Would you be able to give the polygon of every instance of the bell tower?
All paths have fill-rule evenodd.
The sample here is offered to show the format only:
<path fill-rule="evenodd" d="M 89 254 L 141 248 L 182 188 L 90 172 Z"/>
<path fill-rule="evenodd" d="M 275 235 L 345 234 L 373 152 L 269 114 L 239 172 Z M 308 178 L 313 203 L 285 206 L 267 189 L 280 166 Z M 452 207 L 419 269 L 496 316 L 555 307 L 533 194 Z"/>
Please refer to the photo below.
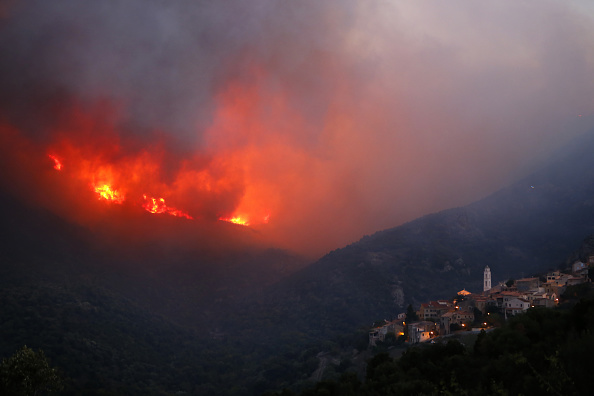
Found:
<path fill-rule="evenodd" d="M 489 267 L 487 265 L 484 270 L 484 287 L 483 291 L 487 291 L 491 289 L 491 272 Z"/>

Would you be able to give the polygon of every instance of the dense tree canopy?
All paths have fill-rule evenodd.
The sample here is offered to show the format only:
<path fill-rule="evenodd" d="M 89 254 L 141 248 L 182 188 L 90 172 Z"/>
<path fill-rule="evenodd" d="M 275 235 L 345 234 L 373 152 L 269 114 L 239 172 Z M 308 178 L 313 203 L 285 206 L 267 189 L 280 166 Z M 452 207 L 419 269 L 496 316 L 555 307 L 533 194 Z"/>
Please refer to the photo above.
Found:
<path fill-rule="evenodd" d="M 62 381 L 56 369 L 51 367 L 42 350 L 36 352 L 32 349 L 25 346 L 8 358 L 3 360 L 0 366 L 0 393 L 4 395 L 39 395 L 45 392 L 49 393 L 62 389 Z"/>

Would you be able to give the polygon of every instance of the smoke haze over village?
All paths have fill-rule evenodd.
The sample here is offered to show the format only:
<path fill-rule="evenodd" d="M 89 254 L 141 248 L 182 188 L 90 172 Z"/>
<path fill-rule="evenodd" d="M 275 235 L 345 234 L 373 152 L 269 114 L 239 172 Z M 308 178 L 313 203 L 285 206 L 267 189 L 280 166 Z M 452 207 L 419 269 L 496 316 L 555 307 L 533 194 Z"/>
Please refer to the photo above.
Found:
<path fill-rule="evenodd" d="M 253 231 L 241 242 L 275 246 L 314 256 L 357 240 L 363 235 L 406 222 L 424 214 L 473 202 L 530 172 L 557 149 L 594 126 L 594 7 L 586 1 L 475 2 L 325 1 L 280 2 L 269 0 L 212 2 L 200 1 L 14 1 L 0 1 L 0 182 L 10 192 L 88 227 L 113 222 L 115 227 L 147 234 L 145 211 L 179 217 L 161 227 L 191 243 L 208 234 L 209 241 L 232 239 L 231 225 L 221 221 L 242 218 Z M 107 185 L 126 198 L 122 205 L 97 198 L 98 189 Z M 49 155 L 56 157 L 64 169 L 57 170 Z"/>

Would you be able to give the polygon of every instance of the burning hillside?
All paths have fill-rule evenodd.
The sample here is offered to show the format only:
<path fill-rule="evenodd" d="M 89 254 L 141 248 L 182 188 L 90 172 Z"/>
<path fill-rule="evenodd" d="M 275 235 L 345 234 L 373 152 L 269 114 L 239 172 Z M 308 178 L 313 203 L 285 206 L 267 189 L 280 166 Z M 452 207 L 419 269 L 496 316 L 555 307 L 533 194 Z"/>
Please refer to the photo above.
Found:
<path fill-rule="evenodd" d="M 237 224 L 257 226 L 268 222 L 269 208 L 265 198 L 256 196 L 247 197 L 246 172 L 241 153 L 236 152 L 229 157 L 224 155 L 206 155 L 201 152 L 172 160 L 172 154 L 166 152 L 166 144 L 158 142 L 147 147 L 127 138 L 123 139 L 115 124 L 106 124 L 104 120 L 98 119 L 98 113 L 68 110 L 72 114 L 61 123 L 50 127 L 50 140 L 44 146 L 29 139 L 15 128 L 5 124 L 4 147 L 19 147 L 17 151 L 5 156 L 6 168 L 13 169 L 14 177 L 19 173 L 21 185 L 28 184 L 27 188 L 37 190 L 35 200 L 42 204 L 52 206 L 44 187 L 54 184 L 54 198 L 62 202 L 78 201 L 75 207 L 85 207 L 83 200 L 89 199 L 89 192 L 106 205 L 124 205 L 140 207 L 153 214 L 164 214 L 187 219 L 224 220 Z M 46 151 L 47 165 L 43 166 L 40 156 L 42 151 Z M 45 170 L 51 166 L 57 175 L 49 175 Z M 30 166 L 22 166 L 25 160 Z M 20 175 L 23 170 L 30 174 Z"/>
<path fill-rule="evenodd" d="M 255 231 L 272 245 L 317 254 L 424 214 L 477 200 L 524 174 L 560 145 L 588 128 L 594 95 L 591 15 L 587 4 L 549 2 L 536 8 L 528 4 L 502 5 L 496 2 L 469 7 L 415 2 L 281 2 L 266 0 L 220 2 L 136 0 L 105 2 L 19 0 L 0 5 L 0 159 L 3 188 L 85 225 L 130 216 L 150 216 L 153 220 L 166 218 L 179 224 L 214 224 Z"/>

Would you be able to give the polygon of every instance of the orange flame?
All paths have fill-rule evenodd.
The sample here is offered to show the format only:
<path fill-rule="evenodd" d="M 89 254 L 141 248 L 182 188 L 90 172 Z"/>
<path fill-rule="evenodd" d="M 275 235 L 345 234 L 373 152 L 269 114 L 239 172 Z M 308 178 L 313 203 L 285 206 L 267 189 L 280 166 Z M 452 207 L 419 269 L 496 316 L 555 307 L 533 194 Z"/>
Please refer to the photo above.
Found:
<path fill-rule="evenodd" d="M 48 157 L 54 161 L 54 169 L 58 170 L 59 172 L 62 168 L 62 164 L 61 162 L 56 156 L 52 155 L 48 155 Z"/>
<path fill-rule="evenodd" d="M 219 218 L 219 220 L 228 222 L 239 225 L 245 226 L 249 226 L 250 224 L 247 220 L 241 217 L 237 216 L 236 217 L 226 218 L 223 217 Z"/>
<path fill-rule="evenodd" d="M 121 204 L 123 203 L 125 198 L 123 194 L 117 190 L 112 189 L 108 184 L 103 184 L 94 187 L 94 191 L 99 195 L 99 199 L 104 199 L 110 202 Z"/>
<path fill-rule="evenodd" d="M 178 217 L 183 217 L 189 219 L 193 219 L 190 215 L 180 210 L 173 207 L 168 207 L 165 203 L 164 198 L 157 198 L 151 197 L 149 198 L 145 195 L 142 196 L 147 201 L 141 206 L 146 210 L 151 213 L 155 214 L 159 214 L 163 213 Z"/>
<path fill-rule="evenodd" d="M 220 217 L 219 220 L 228 222 L 239 225 L 246 226 L 250 226 L 251 222 L 247 216 L 239 215 L 234 215 L 236 216 L 228 217 Z M 268 224 L 270 218 L 270 214 L 268 214 L 262 218 L 261 221 L 255 221 L 258 223 L 264 224 Z"/>
<path fill-rule="evenodd" d="M 47 147 L 41 147 L 34 153 L 48 169 L 59 171 L 59 184 L 53 176 L 46 176 L 50 194 L 44 199 L 47 204 L 81 221 L 94 221 L 100 215 L 93 204 L 97 201 L 119 204 L 127 208 L 140 207 L 152 214 L 164 214 L 189 219 L 203 218 L 212 219 L 212 214 L 218 214 L 213 218 L 244 226 L 257 227 L 267 223 L 267 213 L 279 206 L 276 192 L 266 177 L 262 178 L 254 169 L 266 168 L 261 151 L 233 145 L 227 147 L 224 139 L 220 142 L 211 141 L 226 124 L 224 118 L 208 132 L 210 149 L 186 153 L 179 161 L 167 152 L 169 140 L 162 138 L 154 144 L 144 147 L 133 137 L 120 138 L 118 114 L 109 107 L 97 105 L 97 108 L 75 106 L 71 109 L 64 109 L 66 116 L 60 119 L 60 123 L 49 127 L 54 137 Z M 243 114 L 238 119 L 229 121 L 240 126 L 249 121 L 249 114 Z M 33 145 L 15 129 L 15 136 L 25 144 Z M 88 205 L 80 199 L 92 197 Z M 223 114 L 232 117 L 235 112 L 229 111 Z M 234 127 L 225 131 L 233 135 Z M 227 108 L 226 103 L 221 103 L 222 109 Z M 250 103 L 246 98 L 242 103 Z"/>

